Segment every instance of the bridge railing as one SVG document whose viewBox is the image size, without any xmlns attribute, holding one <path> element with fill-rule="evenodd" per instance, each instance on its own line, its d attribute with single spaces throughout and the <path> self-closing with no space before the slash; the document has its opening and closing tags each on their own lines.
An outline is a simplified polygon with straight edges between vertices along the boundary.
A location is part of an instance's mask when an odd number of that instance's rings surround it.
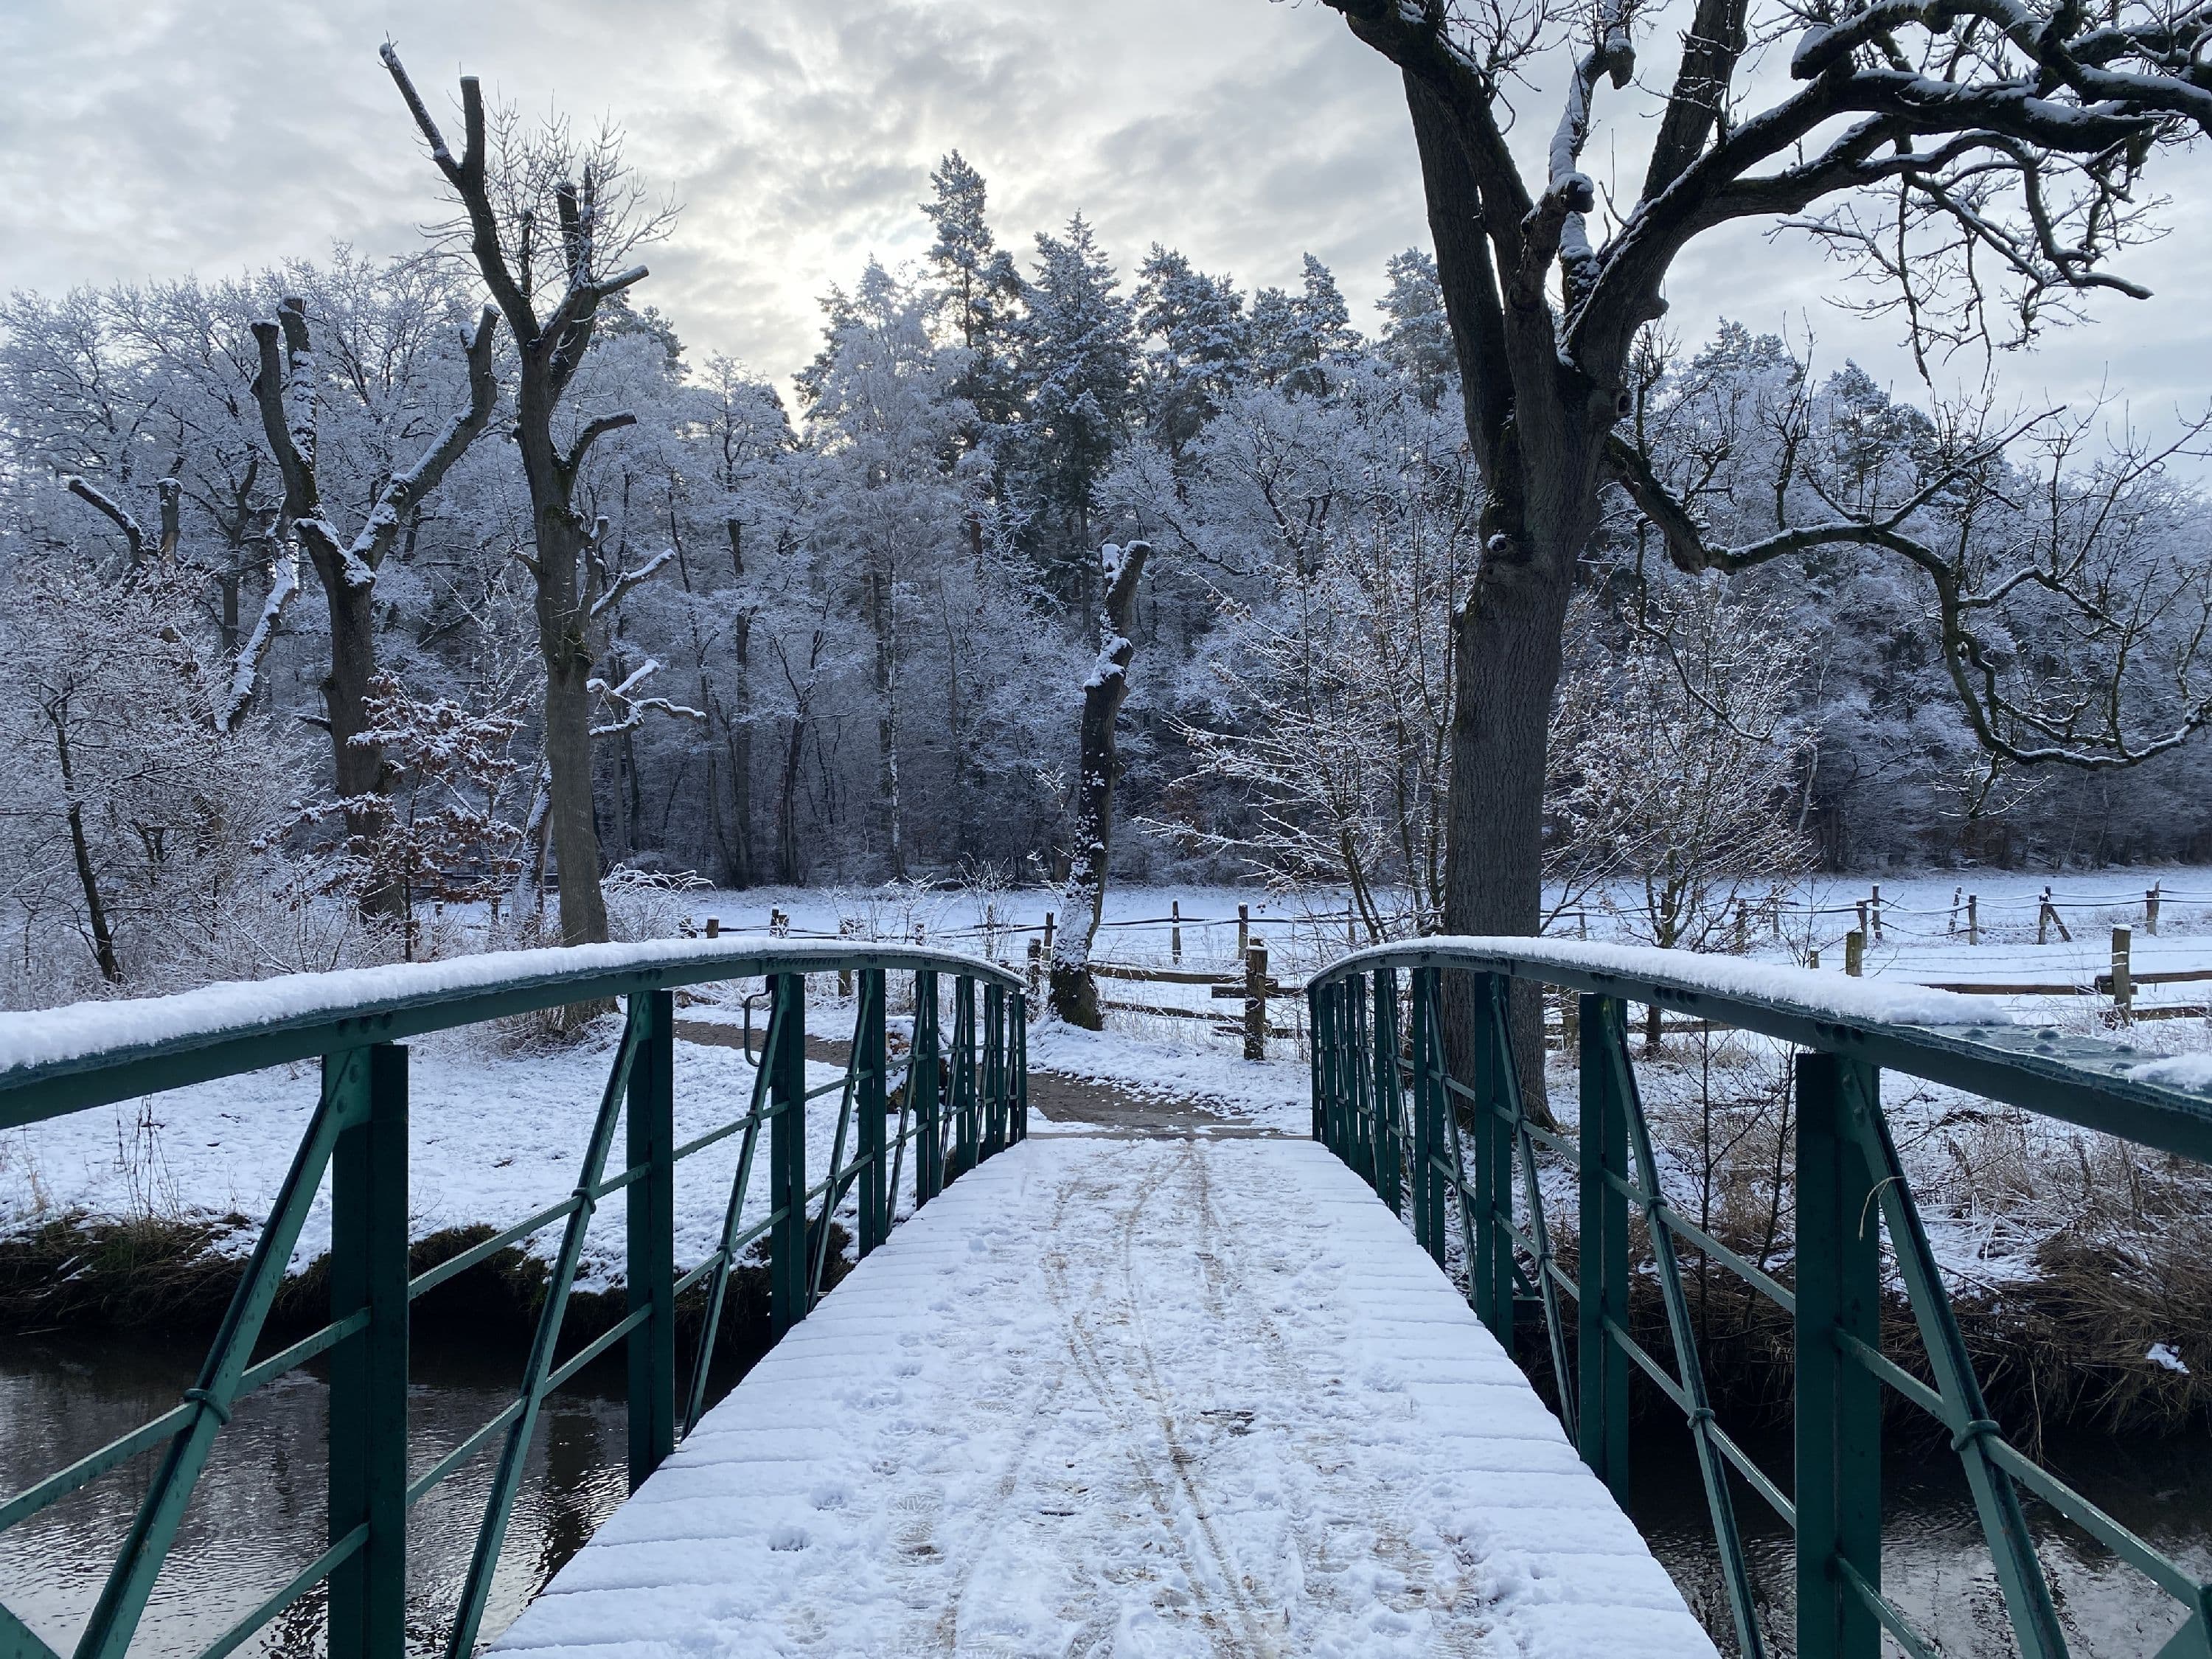
<svg viewBox="0 0 2212 1659">
<path fill-rule="evenodd" d="M 2183 1616 L 2160 1659 L 2212 1656 L 2212 1588 L 2021 1452 L 1991 1419 L 1881 1099 L 1884 1068 L 1962 1090 L 2198 1162 L 2212 1162 L 2212 1102 L 2190 1075 L 2123 1043 L 2014 1024 L 2004 1009 L 1978 999 L 1680 952 L 1542 939 L 1443 939 L 1354 953 L 1311 980 L 1313 1133 L 1373 1186 L 1441 1266 L 1458 1249 L 1475 1312 L 1511 1352 L 1516 1299 L 1539 1306 L 1565 1428 L 1582 1457 L 1626 1505 L 1631 1364 L 1688 1419 L 1737 1647 L 1747 1657 L 1769 1650 L 1734 1504 L 1729 1471 L 1795 1531 L 1796 1651 L 1800 1659 L 1875 1659 L 1885 1635 L 1921 1659 L 1938 1651 L 1881 1590 L 1881 1425 L 1885 1389 L 1937 1420 L 1962 1467 L 2019 1651 L 2028 1659 L 2063 1659 L 2068 1647 L 2021 1503 L 2025 1493 L 2082 1529 L 2174 1601 Z M 1631 1057 L 1628 1004 L 1670 1009 L 1796 1048 L 1794 1284 L 1787 1284 L 1692 1221 L 1667 1198 Z M 1715 1420 L 1679 1255 L 1686 1248 L 1736 1276 L 1790 1316 L 1795 1339 L 1794 1479 L 1788 1492 Z M 1539 1124 L 1527 1107 L 1516 1071 L 1510 1012 L 1513 981 L 1562 987 L 1579 994 L 1578 1121 L 1574 1134 Z M 1672 1364 L 1631 1333 L 1631 1214 L 1644 1219 L 1650 1255 L 1634 1269 L 1657 1280 Z M 1919 1376 L 1882 1352 L 1883 1231 L 1923 1351 Z M 1574 1173 L 1575 1250 L 1571 1270 L 1557 1253 L 1539 1154 L 1561 1158 Z"/>
<path fill-rule="evenodd" d="M 822 1291 L 833 1217 L 853 1197 L 861 1255 L 884 1243 L 896 1218 L 909 1143 L 917 1203 L 1027 1133 L 1026 1001 L 1019 977 L 975 957 L 901 946 L 840 949 L 728 939 L 520 952 L 223 986 L 176 996 L 0 1016 L 0 1131 L 155 1091 L 319 1057 L 320 1096 L 198 1377 L 175 1408 L 0 1503 L 0 1534 L 135 1460 L 159 1454 L 135 1518 L 74 1651 L 77 1659 L 124 1659 L 215 1443 L 243 1397 L 319 1355 L 329 1355 L 329 1547 L 204 1650 L 204 1659 L 228 1654 L 319 1585 L 328 1583 L 328 1650 L 335 1659 L 397 1659 L 407 1650 L 407 1513 L 429 1492 L 496 1444 L 499 1460 L 444 1650 L 459 1659 L 472 1653 L 543 1401 L 617 1343 L 627 1357 L 629 1479 L 640 1484 L 700 1419 L 732 1270 L 764 1238 L 774 1332 L 803 1319 Z M 569 1195 L 425 1271 L 410 1273 L 407 1036 L 614 997 L 624 1003 L 623 1033 L 595 1110 L 580 1110 L 577 1177 Z M 556 1226 L 562 1230 L 520 1386 L 505 1408 L 411 1481 L 408 1477 L 409 1306 L 465 1271 Z M 745 1111 L 680 1144 L 674 1139 L 674 990 L 684 986 L 762 977 L 772 1005 Z M 595 1206 L 613 1192 L 625 1193 L 625 1316 L 573 1352 L 560 1352 L 565 1316 Z M 273 1303 L 326 1170 L 331 1201 L 331 1321 L 276 1352 L 254 1357 Z M 678 1275 L 674 1255 L 677 1165 L 732 1136 L 743 1137 L 715 1249 Z M 841 1079 L 809 1086 L 806 1071 L 806 975 L 836 971 L 856 982 L 850 1054 Z M 835 1095 L 837 1114 L 830 1166 L 810 1183 L 805 1146 L 809 1103 Z M 896 1086 L 886 1019 L 891 975 L 910 976 L 915 1025 Z M 0 1659 L 55 1659 L 54 1649 L 0 1605 Z M 697 1287 L 704 1317 L 687 1375 L 678 1374 L 677 1302 Z M 767 1212 L 748 1222 L 744 1211 L 765 1130 Z"/>
</svg>

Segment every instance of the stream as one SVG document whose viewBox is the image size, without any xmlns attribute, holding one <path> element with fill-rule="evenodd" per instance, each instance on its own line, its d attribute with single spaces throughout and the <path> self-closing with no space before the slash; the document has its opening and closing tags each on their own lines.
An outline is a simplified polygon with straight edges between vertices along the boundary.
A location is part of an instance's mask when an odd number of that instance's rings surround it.
<svg viewBox="0 0 2212 1659">
<path fill-rule="evenodd" d="M 221 1437 L 146 1614 L 135 1651 L 160 1655 L 199 1652 L 314 1556 L 325 1542 L 327 1384 L 313 1364 L 250 1396 Z M 112 1334 L 14 1337 L 0 1346 L 0 1494 L 13 1493 L 174 1405 L 204 1352 L 200 1343 L 139 1340 Z M 625 1415 L 618 1354 L 548 1401 L 503 1549 L 483 1634 L 495 1637 L 625 1496 Z M 1885 1587 L 1950 1656 L 2009 1653 L 1996 1583 L 1956 1460 L 1942 1449 L 1895 1447 L 1887 1453 Z M 0 1536 L 0 1597 L 51 1644 L 67 1653 L 90 1607 L 156 1459 L 149 1455 Z M 2052 1444 L 2047 1461 L 2089 1497 L 2194 1571 L 2212 1575 L 2212 1443 L 2075 1439 Z M 2179 1621 L 2174 1606 L 2066 1524 L 2031 1505 L 2075 1659 L 2148 1659 Z M 1701 1486 L 1684 1430 L 1649 1419 L 1637 1428 L 1634 1513 L 1646 1537 L 1711 1628 L 1727 1626 Z M 410 1633 L 414 1651 L 438 1653 L 469 1558 L 496 1455 L 489 1449 L 422 1501 L 410 1516 Z M 410 1468 L 418 1472 L 497 1412 L 511 1396 L 522 1362 L 513 1352 L 471 1354 L 444 1340 L 417 1346 L 410 1397 Z M 1788 1653 L 1792 1590 L 1790 1534 L 1741 1485 L 1735 1499 L 1776 1651 Z M 323 1650 L 321 1592 L 306 1596 L 239 1652 L 309 1656 Z M 1787 1470 L 1787 1435 L 1773 1431 L 1742 1437 L 1767 1468 Z"/>
</svg>

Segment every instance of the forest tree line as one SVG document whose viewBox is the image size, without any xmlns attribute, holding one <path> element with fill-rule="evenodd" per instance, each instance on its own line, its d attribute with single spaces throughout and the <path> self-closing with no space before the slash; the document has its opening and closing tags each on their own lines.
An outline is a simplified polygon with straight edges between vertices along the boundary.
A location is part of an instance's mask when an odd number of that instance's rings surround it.
<svg viewBox="0 0 2212 1659">
<path fill-rule="evenodd" d="M 252 275 L 12 295 L 0 312 L 0 552 L 9 586 L 0 852 L 16 1006 L 125 983 L 313 965 L 406 949 L 423 906 L 488 901 L 522 937 L 556 936 L 541 895 L 691 872 L 718 886 L 1063 874 L 1083 684 L 1099 651 L 1101 546 L 1146 541 L 1121 727 L 1115 874 L 1347 884 L 1378 933 L 1437 925 L 1450 751 L 1453 616 L 1476 570 L 1480 497 L 1435 262 L 1418 247 L 1391 258 L 1375 314 L 1355 318 L 1329 269 L 1309 254 L 1293 285 L 1248 289 L 1157 243 L 1137 257 L 1105 248 L 1079 214 L 1016 252 L 990 224 L 985 180 L 956 153 L 932 173 L 922 260 L 867 267 L 824 296 L 822 345 L 787 399 L 745 365 L 689 352 L 631 257 L 667 228 L 607 137 L 529 129 L 494 110 L 449 176 L 478 155 L 482 220 L 398 259 L 337 250 Z M 1936 597 L 1923 573 L 1875 548 L 1823 544 L 1729 575 L 1676 572 L 1655 526 L 1617 488 L 1581 563 L 1553 732 L 1546 856 L 1566 889 L 1897 861 L 2095 862 L 2212 857 L 2200 744 L 2102 773 L 1994 767 L 1928 637 Z M 2201 497 L 2101 409 L 2035 417 L 1903 398 L 1811 347 L 1725 322 L 1702 341 L 1646 329 L 1624 435 L 1715 540 L 1745 544 L 1825 511 L 1901 522 L 1999 597 L 1982 621 L 2003 674 L 2062 701 L 2124 641 L 2153 720 L 2185 720 L 2208 598 Z M 2091 623 L 2053 584 L 2002 580 L 2023 562 L 2105 596 Z M 589 821 L 559 834 L 560 762 Z"/>
</svg>

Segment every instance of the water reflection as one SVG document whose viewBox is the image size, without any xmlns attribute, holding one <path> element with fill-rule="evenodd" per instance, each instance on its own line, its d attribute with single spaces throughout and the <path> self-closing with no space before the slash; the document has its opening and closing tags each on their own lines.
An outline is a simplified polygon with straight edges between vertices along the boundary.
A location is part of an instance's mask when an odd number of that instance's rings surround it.
<svg viewBox="0 0 2212 1659">
<path fill-rule="evenodd" d="M 289 1374 L 243 1401 L 216 1445 L 143 1621 L 134 1652 L 198 1653 L 294 1577 L 325 1542 L 327 1385 L 312 1367 Z M 0 1495 L 18 1491 L 174 1406 L 204 1352 L 202 1344 L 54 1336 L 10 1339 L 0 1346 Z M 547 1402 L 504 1544 L 483 1633 L 495 1636 L 626 1494 L 625 1426 L 618 1361 L 580 1377 Z M 159 1458 L 151 1452 L 0 1536 L 0 1599 L 50 1645 L 66 1654 L 83 1626 Z M 410 1516 L 409 1635 L 413 1651 L 438 1652 L 448 1632 L 497 1459 L 495 1444 L 419 1503 Z M 445 1344 L 418 1346 L 410 1401 L 410 1474 L 420 1473 L 511 1401 L 523 1366 L 520 1355 L 466 1355 Z M 323 1651 L 324 1594 L 319 1589 L 280 1615 L 240 1653 L 307 1656 Z"/>
<path fill-rule="evenodd" d="M 2014 1653 L 1997 1582 L 1957 1457 L 1941 1446 L 1886 1448 L 1883 1590 L 1951 1658 Z M 2212 1444 L 2202 1435 L 2171 1441 L 2052 1440 L 2042 1461 L 2079 1492 L 2196 1576 L 2212 1577 Z M 2032 1499 L 2026 1504 L 2074 1659 L 2150 1659 L 2181 1623 L 2180 1607 L 2079 1530 Z M 1686 1430 L 1651 1419 L 1636 1425 L 1634 1510 L 1638 1526 L 1710 1631 L 1723 1632 L 1730 1626 L 1699 1477 Z M 1739 1481 L 1733 1498 L 1771 1638 L 1778 1653 L 1794 1651 L 1793 1534 L 1754 1493 Z M 1784 1432 L 1746 1436 L 1759 1462 L 1787 1489 L 1790 1449 Z"/>
</svg>

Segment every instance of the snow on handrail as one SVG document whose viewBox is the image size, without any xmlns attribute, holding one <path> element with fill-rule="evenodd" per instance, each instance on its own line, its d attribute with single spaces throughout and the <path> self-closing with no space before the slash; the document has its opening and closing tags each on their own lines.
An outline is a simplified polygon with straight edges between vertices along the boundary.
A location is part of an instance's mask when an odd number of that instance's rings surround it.
<svg viewBox="0 0 2212 1659">
<path fill-rule="evenodd" d="M 1017 975 L 979 957 L 917 946 L 841 941 L 824 950 L 758 935 L 544 948 L 215 984 L 168 996 L 76 1003 L 48 1010 L 0 1013 L 0 1127 L 49 1113 L 10 1097 L 46 1093 L 66 1081 L 64 1110 L 172 1085 L 146 1082 L 137 1075 L 150 1065 L 187 1055 L 204 1057 L 185 1081 L 270 1065 L 343 1048 L 655 987 L 670 987 L 774 973 L 827 972 L 844 969 L 933 969 L 968 976 L 1019 994 L 1026 988 Z"/>
</svg>

